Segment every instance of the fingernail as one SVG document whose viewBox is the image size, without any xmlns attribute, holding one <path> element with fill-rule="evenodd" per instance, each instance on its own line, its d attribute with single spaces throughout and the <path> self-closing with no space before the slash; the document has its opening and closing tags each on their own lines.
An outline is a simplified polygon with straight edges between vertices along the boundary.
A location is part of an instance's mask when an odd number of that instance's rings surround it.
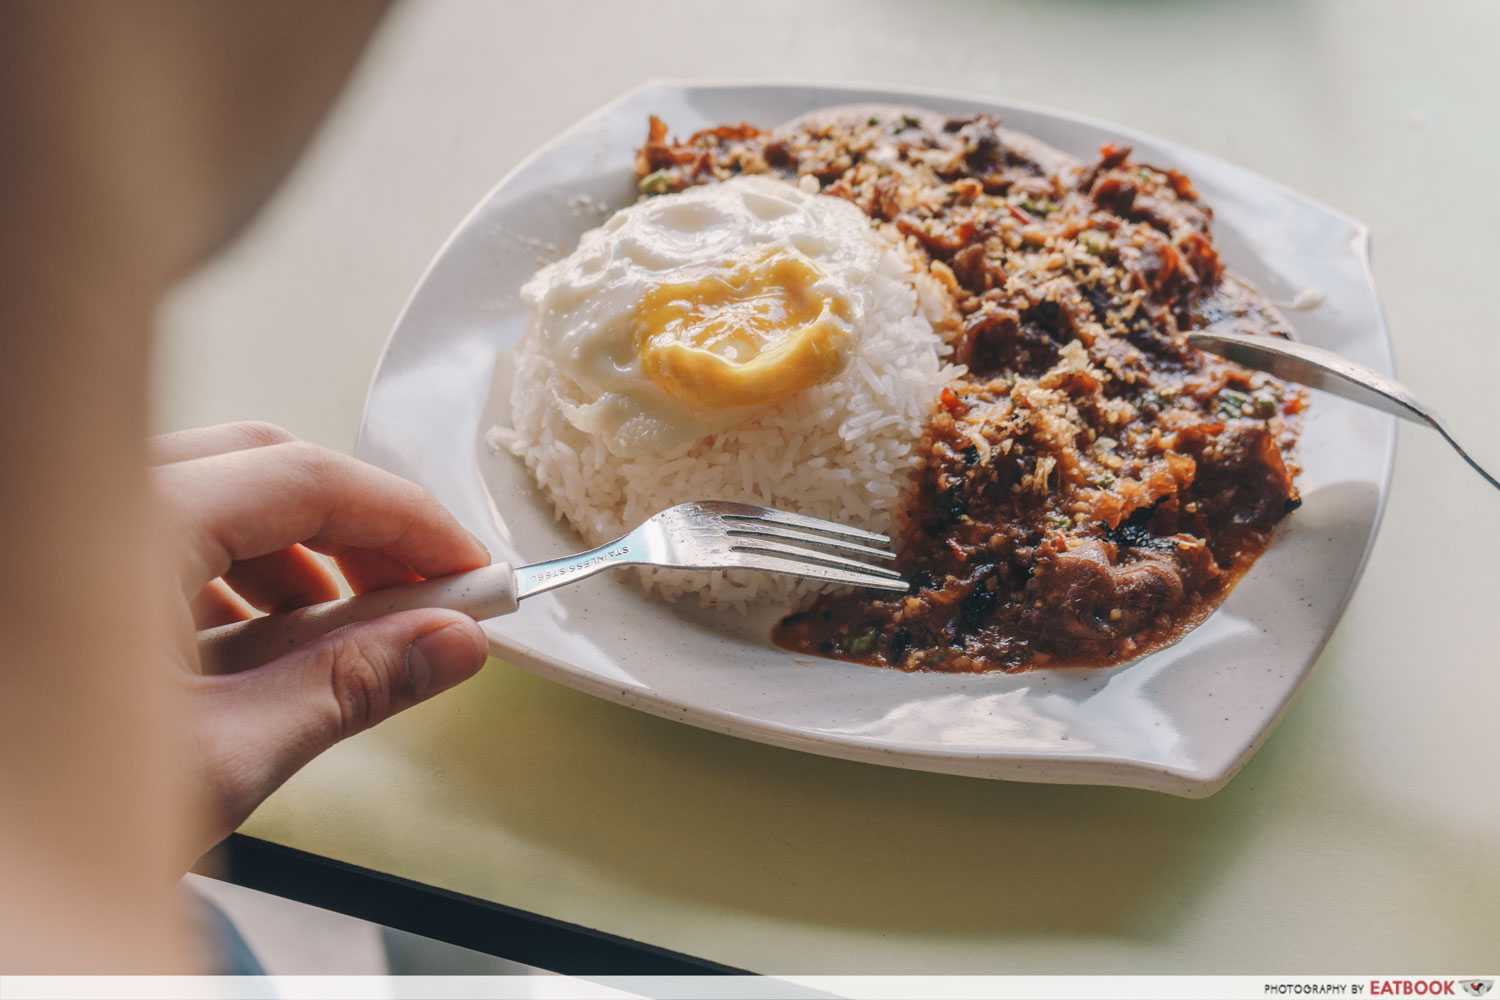
<svg viewBox="0 0 1500 1000">
<path fill-rule="evenodd" d="M 487 651 L 482 644 L 476 642 L 470 630 L 458 624 L 448 624 L 418 637 L 407 650 L 406 664 L 410 689 L 415 698 L 422 699 L 451 687 L 475 673 L 485 660 Z"/>
<path fill-rule="evenodd" d="M 472 532 L 467 532 L 475 545 L 486 554 L 486 556 L 492 559 L 492 556 L 488 547 L 479 537 Z"/>
</svg>

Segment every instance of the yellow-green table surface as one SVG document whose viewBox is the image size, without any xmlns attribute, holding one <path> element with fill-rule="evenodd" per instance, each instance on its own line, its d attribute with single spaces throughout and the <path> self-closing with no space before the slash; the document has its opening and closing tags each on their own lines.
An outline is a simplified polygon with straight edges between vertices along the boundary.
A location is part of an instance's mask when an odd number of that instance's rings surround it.
<svg viewBox="0 0 1500 1000">
<path fill-rule="evenodd" d="M 715 735 L 608 704 L 494 661 L 476 680 L 324 755 L 254 814 L 244 832 L 322 855 L 757 971 L 1036 973 L 1493 972 L 1500 963 L 1500 499 L 1426 431 L 1403 426 L 1385 522 L 1358 593 L 1298 701 L 1267 745 L 1219 795 L 1197 802 L 1132 790 L 988 782 L 835 761 Z M 309 440 L 350 451 L 373 365 L 402 302 L 448 231 L 509 167 L 575 119 L 647 77 L 843 80 L 949 88 L 1057 107 L 1149 131 L 1240 163 L 1367 222 L 1402 379 L 1443 410 L 1482 456 L 1500 463 L 1500 329 L 1494 307 L 1500 251 L 1499 5 L 1485 2 L 929 2 L 464 3 L 429 0 L 398 7 L 309 156 L 246 237 L 174 296 L 162 314 L 156 397 L 162 429 L 245 418 L 273 419 Z"/>
</svg>

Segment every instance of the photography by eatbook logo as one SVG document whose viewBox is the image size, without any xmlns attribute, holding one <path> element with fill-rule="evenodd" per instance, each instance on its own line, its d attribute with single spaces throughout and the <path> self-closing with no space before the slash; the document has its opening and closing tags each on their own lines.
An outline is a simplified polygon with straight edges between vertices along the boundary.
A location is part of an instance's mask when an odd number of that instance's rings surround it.
<svg viewBox="0 0 1500 1000">
<path fill-rule="evenodd" d="M 1494 984 L 1494 980 L 1465 979 L 1459 981 L 1465 993 L 1474 997 L 1480 997 L 1485 995 L 1490 992 Z"/>
</svg>

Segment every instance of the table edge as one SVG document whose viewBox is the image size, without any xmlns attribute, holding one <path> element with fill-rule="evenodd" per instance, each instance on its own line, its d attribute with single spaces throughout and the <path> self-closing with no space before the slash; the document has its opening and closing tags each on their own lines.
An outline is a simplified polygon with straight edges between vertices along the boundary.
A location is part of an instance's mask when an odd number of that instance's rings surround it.
<svg viewBox="0 0 1500 1000">
<path fill-rule="evenodd" d="M 363 867 L 247 835 L 233 833 L 206 858 L 198 874 L 552 972 L 576 976 L 661 975 L 746 975 L 744 970 L 580 925 Z"/>
</svg>

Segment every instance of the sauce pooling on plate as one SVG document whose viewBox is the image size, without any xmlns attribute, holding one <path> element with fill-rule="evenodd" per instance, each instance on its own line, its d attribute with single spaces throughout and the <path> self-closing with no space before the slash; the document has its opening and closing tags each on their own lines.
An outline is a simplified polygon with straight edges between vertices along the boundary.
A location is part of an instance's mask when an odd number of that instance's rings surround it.
<svg viewBox="0 0 1500 1000">
<path fill-rule="evenodd" d="M 918 469 L 897 529 L 898 566 L 912 583 L 907 595 L 826 594 L 780 623 L 774 638 L 788 649 L 902 669 L 959 672 L 1120 663 L 1173 641 L 1213 610 L 1269 543 L 1276 523 L 1299 504 L 1292 453 L 1303 396 L 1271 378 L 1190 348 L 1182 332 L 1217 323 L 1235 331 L 1286 335 L 1289 327 L 1257 293 L 1225 272 L 1211 239 L 1209 210 L 1185 175 L 1132 161 L 1129 150 L 1106 145 L 1093 163 L 1082 163 L 983 116 L 955 119 L 898 108 L 834 109 L 767 132 L 744 125 L 709 130 L 673 144 L 658 120 L 637 160 L 644 193 L 665 193 L 744 174 L 776 173 L 848 200 L 919 253 L 952 302 L 950 337 L 968 373 L 945 387 L 934 404 Z"/>
</svg>

